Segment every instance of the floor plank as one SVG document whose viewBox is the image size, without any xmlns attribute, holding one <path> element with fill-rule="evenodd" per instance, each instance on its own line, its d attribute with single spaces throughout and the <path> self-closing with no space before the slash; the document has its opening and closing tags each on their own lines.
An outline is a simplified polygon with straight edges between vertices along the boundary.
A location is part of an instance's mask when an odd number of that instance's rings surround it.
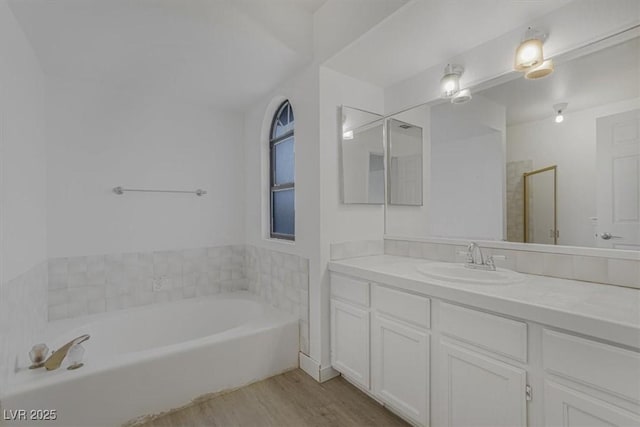
<svg viewBox="0 0 640 427">
<path fill-rule="evenodd" d="M 302 371 L 297 369 L 198 403 L 155 419 L 145 424 L 144 427 L 177 427 L 190 426 L 235 427 L 322 427 L 348 426 L 357 427 L 363 426 L 406 427 L 406 423 L 340 377 L 335 378 L 322 384 L 318 383 Z"/>
</svg>

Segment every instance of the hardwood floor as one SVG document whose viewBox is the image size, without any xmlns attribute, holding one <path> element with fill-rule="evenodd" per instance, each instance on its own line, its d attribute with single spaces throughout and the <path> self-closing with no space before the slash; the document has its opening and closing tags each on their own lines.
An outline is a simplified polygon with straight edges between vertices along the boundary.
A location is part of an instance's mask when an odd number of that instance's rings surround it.
<svg viewBox="0 0 640 427">
<path fill-rule="evenodd" d="M 322 384 L 318 383 L 302 371 L 297 369 L 210 399 L 155 419 L 145 424 L 145 427 L 212 426 L 234 427 L 239 426 L 289 426 L 293 427 L 316 426 L 409 426 L 405 422 L 357 389 L 341 377 L 337 377 Z"/>
</svg>

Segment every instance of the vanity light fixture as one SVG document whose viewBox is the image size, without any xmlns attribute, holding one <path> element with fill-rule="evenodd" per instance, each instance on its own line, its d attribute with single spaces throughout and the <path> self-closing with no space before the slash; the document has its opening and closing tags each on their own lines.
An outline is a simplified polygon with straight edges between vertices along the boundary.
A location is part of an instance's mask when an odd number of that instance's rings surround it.
<svg viewBox="0 0 640 427">
<path fill-rule="evenodd" d="M 514 69 L 518 71 L 526 71 L 543 63 L 544 59 L 543 54 L 543 42 L 545 38 L 545 34 L 530 27 L 529 27 L 525 33 L 523 40 L 517 48 L 515 56 Z"/>
<path fill-rule="evenodd" d="M 343 139 L 346 140 L 351 140 L 354 138 L 354 134 L 353 130 L 351 130 L 343 132 Z"/>
<path fill-rule="evenodd" d="M 564 120 L 563 111 L 567 108 L 568 104 L 569 103 L 559 103 L 553 105 L 553 109 L 556 114 L 555 119 L 555 123 L 562 123 Z"/>
<path fill-rule="evenodd" d="M 448 64 L 445 68 L 443 77 L 440 82 L 441 86 L 441 98 L 451 98 L 455 95 L 460 91 L 460 78 L 464 71 L 464 69 L 462 66 L 453 64 Z"/>
<path fill-rule="evenodd" d="M 554 70 L 553 59 L 543 60 L 542 64 L 539 65 L 526 71 L 525 72 L 524 77 L 529 80 L 542 78 L 552 74 Z"/>
<path fill-rule="evenodd" d="M 463 104 L 470 101 L 472 98 L 471 93 L 469 88 L 466 88 L 461 90 L 451 98 L 451 103 L 454 104 Z"/>
</svg>

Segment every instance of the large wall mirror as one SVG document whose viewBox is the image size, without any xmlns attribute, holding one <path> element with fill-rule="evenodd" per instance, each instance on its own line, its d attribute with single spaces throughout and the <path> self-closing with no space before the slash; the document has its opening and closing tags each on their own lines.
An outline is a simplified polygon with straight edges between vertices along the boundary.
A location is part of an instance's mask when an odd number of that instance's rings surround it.
<svg viewBox="0 0 640 427">
<path fill-rule="evenodd" d="M 461 105 L 439 100 L 390 117 L 392 128 L 404 123 L 420 127 L 422 134 L 422 206 L 387 206 L 385 233 L 390 236 L 435 237 L 494 240 L 633 250 L 640 250 L 640 39 L 637 32 L 629 31 L 624 34 L 554 58 L 556 72 L 544 78 L 529 81 L 516 72 L 472 89 L 473 99 Z M 389 174 L 389 190 L 405 185 L 396 178 L 413 175 L 413 165 L 408 171 Z"/>
<path fill-rule="evenodd" d="M 383 127 L 384 121 L 381 115 L 359 109 L 346 106 L 341 106 L 339 110 L 342 122 L 340 139 L 341 157 L 341 175 L 342 199 L 344 204 L 383 204 L 385 199 L 385 183 L 383 133 Z"/>
</svg>

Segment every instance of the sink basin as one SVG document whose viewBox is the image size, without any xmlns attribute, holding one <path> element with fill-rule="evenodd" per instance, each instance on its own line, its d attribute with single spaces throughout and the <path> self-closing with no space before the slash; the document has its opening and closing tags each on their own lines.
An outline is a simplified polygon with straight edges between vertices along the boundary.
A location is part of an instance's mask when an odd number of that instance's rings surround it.
<svg viewBox="0 0 640 427">
<path fill-rule="evenodd" d="M 441 263 L 432 263 L 421 265 L 417 267 L 418 271 L 428 277 L 433 279 L 455 283 L 465 283 L 487 285 L 506 285 L 518 283 L 524 281 L 525 277 L 519 273 L 507 269 L 497 268 L 496 271 L 490 271 L 467 268 L 464 264 L 443 262 Z"/>
</svg>

